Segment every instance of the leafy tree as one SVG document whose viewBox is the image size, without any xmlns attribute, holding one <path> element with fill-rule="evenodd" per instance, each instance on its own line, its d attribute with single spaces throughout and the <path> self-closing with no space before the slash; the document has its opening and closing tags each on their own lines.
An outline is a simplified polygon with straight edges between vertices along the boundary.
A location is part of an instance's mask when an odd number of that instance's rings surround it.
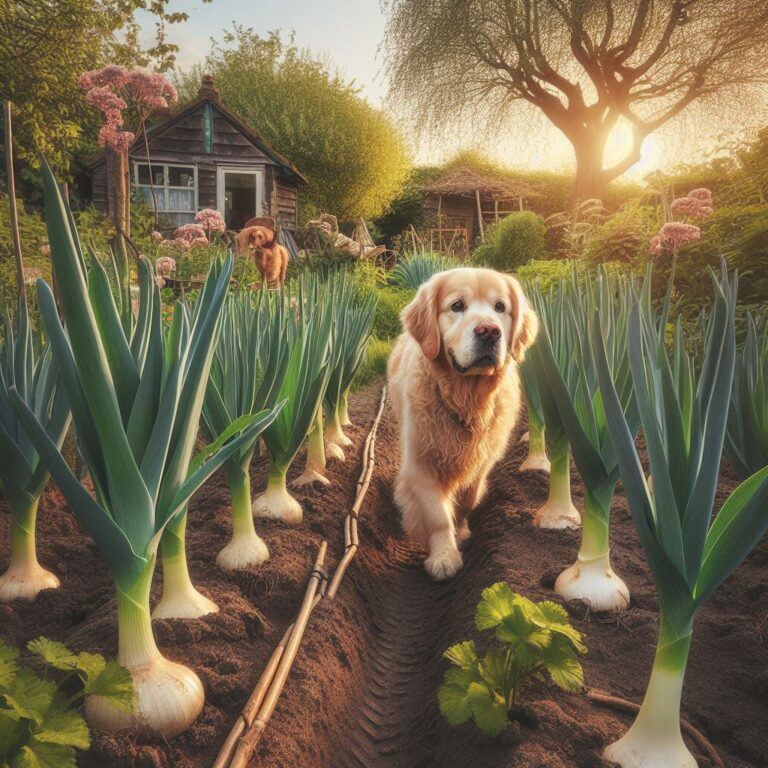
<svg viewBox="0 0 768 768">
<path fill-rule="evenodd" d="M 29 181 L 38 174 L 29 167 L 36 165 L 37 152 L 42 152 L 57 172 L 68 172 L 73 153 L 94 150 L 98 121 L 86 103 L 77 82 L 78 75 L 108 62 L 137 66 L 151 65 L 161 71 L 173 66 L 177 46 L 169 43 L 166 34 L 167 25 L 186 20 L 187 14 L 167 11 L 168 0 L 0 0 L 0 98 L 14 102 L 13 120 L 16 158 L 22 161 L 21 177 Z M 138 28 L 133 18 L 137 11 L 148 11 L 156 20 L 157 33 L 154 44 L 143 52 L 138 44 Z"/>
<path fill-rule="evenodd" d="M 768 78 L 764 64 L 768 53 L 768 5 L 762 0 L 742 0 L 736 13 L 733 0 L 519 0 L 393 0 L 386 39 L 393 102 L 414 109 L 422 128 L 429 130 L 485 121 L 489 127 L 502 128 L 508 119 L 521 114 L 518 105 L 530 108 L 522 114 L 543 114 L 572 144 L 577 165 L 573 202 L 602 197 L 606 185 L 638 162 L 644 139 L 695 103 L 711 107 L 713 118 L 755 119 L 757 110 L 743 108 L 755 101 Z M 634 146 L 617 164 L 606 168 L 604 154 L 609 135 L 621 121 L 632 128 Z"/>
<path fill-rule="evenodd" d="M 438 697 L 441 712 L 451 725 L 458 725 L 473 718 L 480 729 L 492 736 L 498 735 L 518 712 L 520 689 L 527 678 L 549 679 L 552 683 L 567 691 L 580 691 L 583 685 L 583 672 L 577 655 L 586 652 L 580 633 L 570 625 L 567 612 L 558 604 L 548 601 L 536 603 L 512 591 L 506 583 L 499 582 L 484 590 L 476 612 L 477 630 L 494 630 L 497 644 L 490 647 L 484 656 L 478 656 L 473 640 L 465 641 L 448 648 L 444 655 L 453 665 L 446 673 Z"/>
<path fill-rule="evenodd" d="M 289 158 L 310 180 L 302 200 L 304 217 L 324 210 L 342 217 L 373 217 L 385 211 L 407 175 L 408 159 L 403 141 L 396 128 L 383 112 L 372 107 L 360 96 L 358 88 L 309 52 L 296 48 L 292 38 L 284 42 L 276 31 L 263 38 L 247 27 L 236 25 L 224 37 L 222 44 L 215 44 L 203 67 L 196 67 L 181 77 L 178 84 L 182 97 L 193 98 L 203 71 L 213 73 L 224 103 L 256 128 L 276 149 Z"/>
</svg>

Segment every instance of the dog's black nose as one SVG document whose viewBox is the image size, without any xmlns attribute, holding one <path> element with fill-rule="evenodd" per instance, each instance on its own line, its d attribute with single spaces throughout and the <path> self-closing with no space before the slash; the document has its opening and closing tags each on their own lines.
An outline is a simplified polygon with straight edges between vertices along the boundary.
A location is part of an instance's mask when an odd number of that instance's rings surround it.
<svg viewBox="0 0 768 768">
<path fill-rule="evenodd" d="M 479 339 L 485 342 L 494 342 L 498 341 L 501 335 L 501 328 L 495 323 L 488 322 L 478 324 L 475 328 L 475 333 Z"/>
</svg>

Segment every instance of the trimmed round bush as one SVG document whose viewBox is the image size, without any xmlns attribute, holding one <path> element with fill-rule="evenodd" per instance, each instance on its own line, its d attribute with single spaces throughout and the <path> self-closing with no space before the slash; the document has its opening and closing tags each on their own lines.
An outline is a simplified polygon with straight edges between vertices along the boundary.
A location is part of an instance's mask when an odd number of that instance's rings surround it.
<svg viewBox="0 0 768 768">
<path fill-rule="evenodd" d="M 415 295 L 415 291 L 394 287 L 388 287 L 379 291 L 377 305 L 373 323 L 373 332 L 378 339 L 391 339 L 399 335 L 402 329 L 400 319 L 400 313 Z"/>
<path fill-rule="evenodd" d="M 485 244 L 476 249 L 474 256 L 476 262 L 501 271 L 510 272 L 532 260 L 541 258 L 545 250 L 545 237 L 546 227 L 542 218 L 532 212 L 524 211 L 509 214 L 491 227 L 488 231 Z"/>
</svg>

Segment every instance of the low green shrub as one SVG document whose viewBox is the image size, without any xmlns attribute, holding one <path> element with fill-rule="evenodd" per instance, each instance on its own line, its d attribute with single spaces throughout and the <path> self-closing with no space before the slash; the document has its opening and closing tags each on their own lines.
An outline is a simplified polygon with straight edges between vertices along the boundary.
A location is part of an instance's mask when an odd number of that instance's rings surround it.
<svg viewBox="0 0 768 768">
<path fill-rule="evenodd" d="M 380 339 L 392 339 L 399 335 L 402 330 L 400 314 L 405 307 L 412 299 L 415 291 L 396 287 L 388 287 L 378 291 L 378 302 L 373 323 L 373 333 Z"/>
<path fill-rule="evenodd" d="M 487 233 L 485 243 L 477 248 L 473 254 L 473 261 L 477 264 L 486 266 L 500 271 L 511 272 L 531 261 L 542 257 L 545 251 L 545 241 L 546 225 L 541 217 L 529 211 L 511 213 L 490 227 Z"/>
<path fill-rule="evenodd" d="M 458 263 L 455 259 L 437 252 L 425 250 L 416 252 L 403 256 L 389 274 L 389 283 L 397 287 L 415 290 L 435 274 L 457 267 Z"/>
</svg>

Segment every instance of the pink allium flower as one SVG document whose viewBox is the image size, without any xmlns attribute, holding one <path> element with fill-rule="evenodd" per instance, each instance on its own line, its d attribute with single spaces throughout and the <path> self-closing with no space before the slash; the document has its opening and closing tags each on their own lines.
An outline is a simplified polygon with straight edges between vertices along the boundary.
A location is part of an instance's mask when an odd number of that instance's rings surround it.
<svg viewBox="0 0 768 768">
<path fill-rule="evenodd" d="M 195 218 L 196 223 L 200 225 L 206 232 L 224 232 L 226 228 L 225 223 L 221 215 L 218 211 L 211 209 L 202 209 L 196 213 Z"/>
<path fill-rule="evenodd" d="M 205 230 L 198 224 L 192 223 L 185 224 L 177 228 L 174 233 L 174 238 L 184 240 L 190 243 L 195 240 L 200 239 L 205 239 L 207 245 L 207 239 Z"/>
<path fill-rule="evenodd" d="M 659 237 L 662 245 L 677 251 L 684 243 L 694 241 L 700 238 L 701 231 L 699 227 L 694 225 L 680 222 L 671 222 L 663 225 L 659 233 Z"/>
<path fill-rule="evenodd" d="M 168 275 L 175 271 L 176 267 L 176 260 L 169 256 L 160 256 L 155 262 L 155 267 L 158 274 L 164 275 Z"/>
<path fill-rule="evenodd" d="M 151 241 L 155 244 L 160 244 L 164 241 L 163 234 L 156 230 L 151 232 L 150 237 Z"/>
<path fill-rule="evenodd" d="M 99 142 L 102 147 L 106 147 L 118 152 L 126 151 L 133 142 L 136 135 L 129 131 L 122 131 L 112 123 L 107 123 L 98 131 Z"/>
<path fill-rule="evenodd" d="M 662 253 L 663 249 L 662 239 L 659 235 L 655 235 L 657 236 L 652 237 L 650 243 L 650 252 L 653 254 L 658 254 Z"/>
<path fill-rule="evenodd" d="M 40 246 L 39 251 L 43 257 L 47 258 L 51 256 L 51 248 L 49 244 L 45 243 Z"/>
<path fill-rule="evenodd" d="M 690 195 L 674 199 L 671 206 L 672 210 L 692 218 L 704 218 L 713 214 L 713 207 L 703 199 L 694 197 Z"/>
<path fill-rule="evenodd" d="M 197 238 L 193 239 L 190 243 L 190 247 L 206 247 L 210 244 L 206 236 L 201 238 Z"/>
<path fill-rule="evenodd" d="M 166 282 L 164 277 L 163 276 L 159 274 L 155 276 L 155 281 L 158 287 L 161 289 L 165 286 Z"/>
<path fill-rule="evenodd" d="M 37 279 L 42 278 L 42 269 L 35 267 L 24 267 L 24 283 L 32 285 Z"/>
<path fill-rule="evenodd" d="M 707 205 L 712 206 L 713 202 L 713 198 L 712 193 L 709 189 L 705 188 L 698 188 L 691 191 L 688 196 L 701 201 Z"/>
</svg>

